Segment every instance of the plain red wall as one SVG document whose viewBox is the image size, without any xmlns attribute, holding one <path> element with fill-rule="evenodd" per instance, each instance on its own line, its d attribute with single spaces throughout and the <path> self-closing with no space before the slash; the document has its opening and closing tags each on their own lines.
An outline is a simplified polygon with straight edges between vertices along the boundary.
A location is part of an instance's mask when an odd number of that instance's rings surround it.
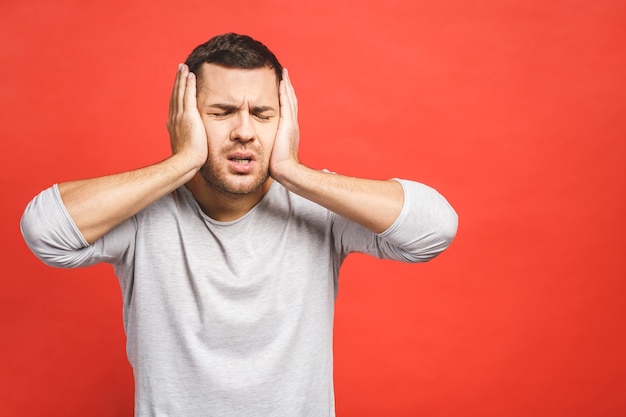
<svg viewBox="0 0 626 417">
<path fill-rule="evenodd" d="M 626 412 L 625 210 L 626 206 L 626 8 L 621 1 L 458 0 L 422 1 L 172 1 L 3 0 L 0 4 L 1 160 L 2 289 L 0 293 L 0 416 L 132 416 L 132 373 L 125 357 L 120 292 L 108 266 L 72 271 L 51 269 L 39 263 L 22 242 L 17 223 L 29 198 L 54 182 L 126 170 L 154 162 L 168 155 L 165 125 L 169 93 L 177 65 L 195 45 L 218 33 L 233 31 L 251 34 L 269 44 L 291 72 L 300 102 L 303 160 L 312 166 L 346 174 L 379 178 L 398 176 L 426 182 L 444 193 L 460 214 L 460 231 L 450 250 L 427 265 L 405 265 L 354 256 L 346 264 L 341 277 L 335 331 L 337 409 L 339 417 L 394 416 L 625 416 Z"/>
</svg>

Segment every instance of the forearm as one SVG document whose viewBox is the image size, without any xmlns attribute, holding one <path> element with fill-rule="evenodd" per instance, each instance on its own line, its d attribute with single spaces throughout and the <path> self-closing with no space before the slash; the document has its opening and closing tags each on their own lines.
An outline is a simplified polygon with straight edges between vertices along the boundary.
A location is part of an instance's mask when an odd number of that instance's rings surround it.
<svg viewBox="0 0 626 417">
<path fill-rule="evenodd" d="M 73 181 L 63 183 L 58 186 L 61 199 L 72 219 L 87 242 L 92 243 L 120 223 L 129 218 L 153 202 L 189 181 L 197 171 L 197 167 L 190 164 L 182 156 L 174 155 L 169 158 L 156 164 L 136 170 L 97 178 Z"/>
<path fill-rule="evenodd" d="M 290 191 L 318 204 L 341 216 L 361 225 L 376 233 L 380 233 L 388 229 L 394 222 L 402 210 L 404 199 L 403 187 L 395 181 L 381 181 L 348 177 L 318 171 L 307 167 L 299 162 L 298 154 L 299 140 L 299 130 L 297 120 L 297 99 L 287 70 L 285 68 L 280 85 L 280 120 L 270 162 L 270 170 L 272 177 Z"/>
<path fill-rule="evenodd" d="M 288 175 L 273 174 L 278 181 L 289 190 L 375 232 L 380 233 L 388 229 L 394 222 L 402 210 L 404 199 L 403 187 L 397 182 L 392 180 L 384 181 L 349 177 L 315 170 L 298 163 L 288 170 Z"/>
<path fill-rule="evenodd" d="M 59 185 L 59 192 L 64 204 L 72 219 L 87 242 L 92 243 L 116 226 L 153 202 L 189 181 L 207 160 L 207 136 L 196 104 L 196 79 L 186 66 L 181 64 L 178 69 L 170 103 L 168 127 L 173 155 L 161 162 L 147 167 L 132 171 L 98 178 L 68 182 Z"/>
<path fill-rule="evenodd" d="M 381 181 L 348 177 L 317 171 L 307 167 L 299 162 L 298 153 L 300 135 L 297 120 L 297 99 L 288 73 L 285 69 L 280 85 L 280 121 L 272 151 L 270 163 L 270 172 L 273 178 L 283 185 L 288 190 L 320 205 L 353 222 L 361 225 L 375 233 L 385 232 L 395 223 L 405 207 L 404 187 L 396 181 Z M 417 204 L 415 210 L 409 203 L 410 215 L 422 219 L 426 224 L 426 229 L 439 231 L 441 224 L 449 224 L 454 227 L 445 227 L 443 240 L 450 240 L 456 229 L 456 215 L 446 202 L 442 210 L 443 217 L 431 215 L 439 210 L 441 205 L 429 204 L 430 198 L 425 201 Z"/>
</svg>

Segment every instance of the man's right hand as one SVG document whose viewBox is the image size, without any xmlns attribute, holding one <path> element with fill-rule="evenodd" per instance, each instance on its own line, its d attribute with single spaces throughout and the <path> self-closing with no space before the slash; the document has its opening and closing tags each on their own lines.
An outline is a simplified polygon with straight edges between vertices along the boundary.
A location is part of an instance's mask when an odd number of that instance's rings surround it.
<svg viewBox="0 0 626 417">
<path fill-rule="evenodd" d="M 197 107 L 196 92 L 196 85 L 197 79 L 194 73 L 190 72 L 186 64 L 180 64 L 176 76 L 175 82 L 170 101 L 169 118 L 167 124 L 170 137 L 170 146 L 174 155 L 183 155 L 191 163 L 199 169 L 206 161 L 208 154 L 208 149 L 206 131 Z"/>
<path fill-rule="evenodd" d="M 196 78 L 185 65 L 181 65 L 178 70 L 170 104 L 168 127 L 173 154 L 169 158 L 149 166 L 132 171 L 90 179 L 66 182 L 59 185 L 59 193 L 67 210 L 87 242 L 92 243 L 120 223 L 129 218 L 153 202 L 190 181 L 207 160 L 208 148 L 206 131 L 196 104 Z"/>
</svg>

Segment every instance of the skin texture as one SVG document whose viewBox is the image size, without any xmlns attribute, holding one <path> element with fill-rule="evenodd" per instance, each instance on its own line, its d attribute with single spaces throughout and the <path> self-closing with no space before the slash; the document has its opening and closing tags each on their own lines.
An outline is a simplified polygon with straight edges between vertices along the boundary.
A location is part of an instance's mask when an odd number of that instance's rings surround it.
<svg viewBox="0 0 626 417">
<path fill-rule="evenodd" d="M 204 64 L 200 69 L 202 82 L 197 85 L 197 107 L 205 130 L 208 147 L 208 156 L 195 179 L 188 186 L 207 215 L 220 220 L 236 218 L 246 212 L 259 201 L 268 189 L 272 181 L 269 172 L 270 159 L 279 124 L 280 107 L 278 85 L 274 71 L 267 67 L 249 70 L 231 69 L 211 64 Z"/>
<path fill-rule="evenodd" d="M 216 220 L 231 221 L 242 216 L 258 203 L 274 180 L 280 182 L 285 188 L 364 226 L 377 233 L 386 230 L 395 220 L 403 207 L 403 190 L 398 182 L 363 179 L 325 173 L 300 164 L 298 157 L 300 134 L 297 121 L 298 104 L 288 71 L 284 70 L 278 89 L 275 75 L 268 67 L 249 70 L 225 68 L 206 63 L 201 69 L 201 82 L 181 63 L 177 71 L 171 98 L 168 125 L 172 155 L 163 161 L 132 171 L 102 177 L 59 184 L 60 195 L 69 213 L 86 240 L 91 243 L 120 223 L 163 196 L 183 185 L 188 187 L 205 213 Z"/>
<path fill-rule="evenodd" d="M 256 193 L 269 177 L 269 162 L 274 140 L 278 126 L 279 106 L 278 89 L 273 72 L 268 67 L 250 71 L 242 70 L 229 70 L 215 65 L 205 64 L 202 69 L 204 82 L 200 86 L 197 96 L 200 113 L 206 130 L 209 149 L 208 159 L 199 171 L 207 184 L 223 192 L 233 194 L 245 194 Z M 242 163 L 234 161 L 235 158 L 245 158 L 250 162 Z"/>
</svg>

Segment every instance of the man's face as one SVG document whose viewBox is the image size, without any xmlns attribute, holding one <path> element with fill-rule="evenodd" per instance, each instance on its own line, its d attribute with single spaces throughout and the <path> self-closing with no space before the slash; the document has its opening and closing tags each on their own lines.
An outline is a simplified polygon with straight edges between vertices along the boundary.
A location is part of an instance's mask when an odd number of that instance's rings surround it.
<svg viewBox="0 0 626 417">
<path fill-rule="evenodd" d="M 279 115 L 279 99 L 277 79 L 274 71 L 269 68 L 249 69 L 233 69 L 205 63 L 200 69 L 197 97 L 198 108 L 204 123 L 208 140 L 208 159 L 200 171 L 208 185 L 221 192 L 232 194 L 248 194 L 257 191 L 269 179 L 269 161 L 278 125 Z"/>
</svg>

